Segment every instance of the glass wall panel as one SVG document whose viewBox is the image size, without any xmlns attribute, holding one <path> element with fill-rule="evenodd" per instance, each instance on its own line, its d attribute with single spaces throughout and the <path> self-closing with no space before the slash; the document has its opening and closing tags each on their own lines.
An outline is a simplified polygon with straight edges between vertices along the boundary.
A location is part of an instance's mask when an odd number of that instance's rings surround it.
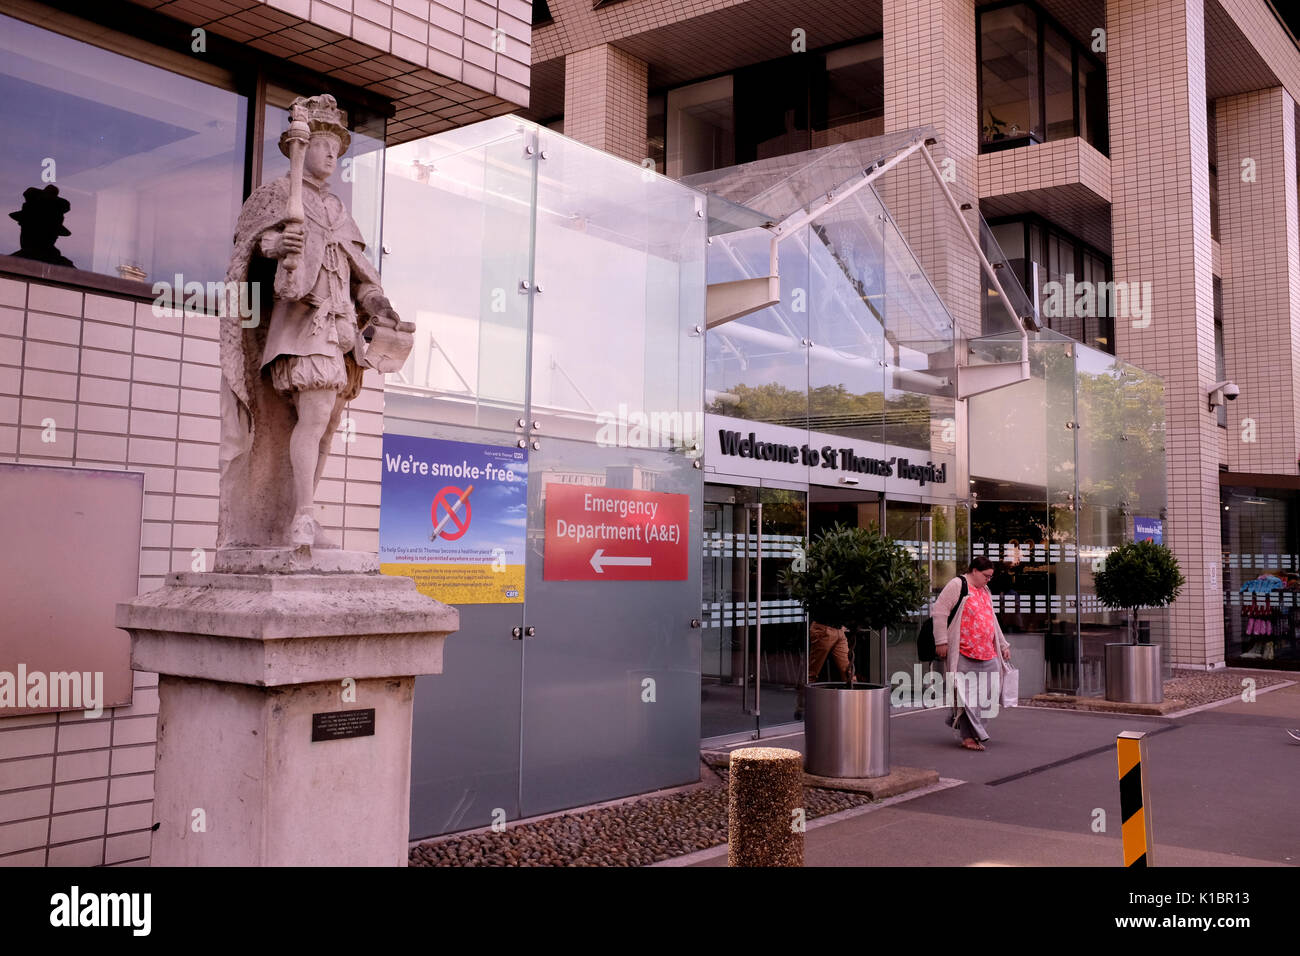
<svg viewBox="0 0 1300 956">
<path fill-rule="evenodd" d="M 698 776 L 700 664 L 700 552 L 686 545 L 701 538 L 703 473 L 687 445 L 701 440 L 703 347 L 705 219 L 702 196 L 682 186 L 513 118 L 502 117 L 387 151 L 391 235 L 384 282 L 397 310 L 418 324 L 413 359 L 387 382 L 386 432 L 528 449 L 527 514 L 503 515 L 501 525 L 516 524 L 525 540 L 523 603 L 460 605 L 461 628 L 449 643 L 447 674 L 431 683 L 417 708 L 414 728 L 412 830 L 417 836 L 484 825 L 498 806 L 514 818 L 694 781 Z M 592 546 L 592 573 L 547 563 L 547 495 L 560 485 L 676 496 L 685 518 L 654 554 Z M 672 563 L 670 540 L 681 542 L 685 566 Z M 591 405 L 577 405 L 564 389 L 593 398 Z M 627 575 L 605 573 L 611 565 L 639 569 Z M 637 430 L 637 415 L 663 411 Z M 596 401 L 612 414 L 601 423 Z"/>
<path fill-rule="evenodd" d="M 399 315 L 417 325 L 415 346 L 403 370 L 386 377 L 386 420 L 440 421 L 514 432 L 525 411 L 527 336 L 531 297 L 520 293 L 520 283 L 531 276 L 533 161 L 523 152 L 528 140 L 514 122 L 504 119 L 405 144 L 387 151 L 387 240 L 392 253 L 384 258 L 384 288 Z"/>
<path fill-rule="evenodd" d="M 1005 256 L 1007 265 L 1024 288 L 1009 290 L 1016 308 L 1027 308 L 1035 276 L 1038 283 L 1039 316 L 1043 324 L 1093 348 L 1114 354 L 1114 298 L 1100 292 L 1110 280 L 1110 260 L 1078 239 L 1032 217 L 996 223 L 989 228 L 990 236 L 981 235 L 981 244 L 996 270 L 1000 256 Z M 986 280 L 985 334 L 999 334 L 1008 330 L 1006 313 L 999 309 Z M 1027 242 L 1019 241 L 1023 229 Z"/>
<path fill-rule="evenodd" d="M 818 221 L 816 230 L 804 229 L 800 238 L 811 244 L 808 269 L 810 339 L 809 360 L 810 429 L 880 443 L 885 442 L 884 333 L 884 255 L 883 222 L 854 197 Z"/>
<path fill-rule="evenodd" d="M 1032 261 L 1027 255 L 1029 225 L 1023 221 L 1013 221 L 990 226 L 981 215 L 979 236 L 982 251 L 992 267 L 1015 315 L 1022 318 L 1035 315 L 1030 292 L 1034 276 L 1031 272 Z M 981 270 L 983 297 L 982 325 L 983 335 L 993 335 L 1017 331 L 1018 327 L 986 274 Z"/>
<path fill-rule="evenodd" d="M 970 464 L 975 508 L 971 517 L 974 554 L 985 553 L 1000 566 L 991 588 L 1000 598 L 1003 629 L 1009 634 L 1042 633 L 1046 690 L 1072 694 L 1103 694 L 1104 644 L 1124 639 L 1124 613 L 1106 610 L 1095 598 L 1094 574 L 1112 548 L 1132 539 L 1137 516 L 1164 525 L 1165 490 L 1163 384 L 1158 377 L 1045 330 L 1030 340 L 1030 380 L 970 399 Z M 1019 349 L 1018 336 L 980 338 L 971 344 L 979 361 L 1009 361 Z M 1153 641 L 1168 640 L 1167 611 L 1143 610 L 1139 619 L 1150 622 Z"/>
<path fill-rule="evenodd" d="M 806 429 L 809 415 L 808 358 L 804 343 L 809 335 L 808 301 L 820 293 L 822 284 L 810 284 L 807 246 L 794 237 L 782 244 L 780 255 L 781 281 L 781 303 L 728 322 L 707 332 L 706 369 L 706 410 L 715 414 Z M 708 275 L 710 284 L 769 275 L 771 233 L 762 229 L 750 229 L 714 237 L 708 248 Z"/>
<path fill-rule="evenodd" d="M 892 217 L 881 205 L 876 206 L 885 217 L 882 221 L 886 389 L 884 396 L 884 437 L 889 456 L 907 460 L 911 464 L 945 465 L 950 476 L 955 471 L 954 331 L 953 320 Z M 868 198 L 879 204 L 879 197 L 873 192 Z"/>
<path fill-rule="evenodd" d="M 959 541 L 962 548 L 961 557 L 965 559 L 967 540 L 964 525 L 968 511 L 954 506 L 892 500 L 886 501 L 884 526 L 887 534 L 912 553 L 920 570 L 929 583 L 929 602 L 898 627 L 889 629 L 886 636 L 885 682 L 892 682 L 892 676 L 900 672 L 908 674 L 915 697 L 913 704 L 920 705 L 922 686 L 914 679 L 914 667 L 919 661 L 916 648 L 916 637 L 920 626 L 930 613 L 932 603 L 946 583 L 966 568 L 968 561 L 959 559 Z"/>
<path fill-rule="evenodd" d="M 35 191 L 23 210 L 23 226 L 9 216 L 0 217 L 0 250 L 24 258 L 149 283 L 157 281 L 216 281 L 225 275 L 243 188 L 247 99 L 228 88 L 212 85 L 0 15 L 0 99 L 5 105 L 0 125 L 5 145 L 0 160 L 0 195 L 13 211 L 25 205 L 25 193 Z"/>
<path fill-rule="evenodd" d="M 1126 541 L 1126 516 L 1130 514 L 1136 489 L 1131 487 L 1128 456 L 1127 423 L 1128 383 L 1120 363 L 1106 354 L 1080 348 L 1076 357 L 1077 393 L 1077 461 L 1078 503 L 1077 544 L 1080 630 L 1081 638 L 1081 694 L 1103 693 L 1104 644 L 1126 642 L 1125 613 L 1106 610 L 1097 599 L 1092 577 L 1109 552 Z"/>
<path fill-rule="evenodd" d="M 538 174 L 530 391 L 531 416 L 548 435 L 637 446 L 686 449 L 702 438 L 700 409 L 703 337 L 697 328 L 704 313 L 706 221 L 702 197 L 693 190 L 580 143 L 546 134 L 541 138 Z M 614 436 L 623 421 L 628 423 L 622 442 Z"/>
<path fill-rule="evenodd" d="M 1165 389 L 1161 378 L 1128 363 L 1116 362 L 1121 374 L 1124 416 L 1124 449 L 1122 457 L 1123 492 L 1128 503 L 1127 540 L 1137 539 L 1135 520 L 1142 517 L 1148 522 L 1159 521 L 1164 545 L 1170 544 L 1167 514 L 1165 419 Z M 1166 651 L 1162 657 L 1167 677 L 1172 675 L 1172 656 L 1169 651 L 1169 609 L 1149 609 L 1140 612 L 1139 619 L 1150 623 L 1151 639 L 1164 644 Z"/>
<path fill-rule="evenodd" d="M 1075 440 L 1078 434 L 1075 398 L 1075 354 L 1078 346 L 1070 341 L 1042 341 L 1031 347 L 1031 356 L 1041 362 L 1045 381 L 1045 434 L 1049 544 L 1047 558 L 1052 571 L 1051 628 L 1045 653 L 1048 667 L 1048 688 L 1078 687 L 1082 683 L 1078 605 L 1078 530 L 1079 516 L 1077 492 L 1078 451 Z"/>
<path fill-rule="evenodd" d="M 1011 386 L 974 396 L 968 401 L 969 451 L 972 496 L 969 555 L 989 557 L 996 569 L 989 586 L 1000 624 L 1020 656 L 1041 661 L 1062 606 L 1060 575 L 1063 555 L 1067 554 L 1048 499 L 1049 487 L 1060 479 L 1048 477 L 1050 468 L 1072 465 L 1073 455 L 1063 460 L 1049 454 L 1048 407 L 1060 398 L 1049 386 L 1047 371 L 1062 350 L 1062 342 L 1050 340 L 1030 343 L 1031 378 Z M 977 340 L 973 344 L 978 361 L 1014 361 L 1020 357 L 1020 336 L 1006 335 Z M 1044 687 L 1044 671 L 1022 666 L 1022 694 Z"/>
</svg>

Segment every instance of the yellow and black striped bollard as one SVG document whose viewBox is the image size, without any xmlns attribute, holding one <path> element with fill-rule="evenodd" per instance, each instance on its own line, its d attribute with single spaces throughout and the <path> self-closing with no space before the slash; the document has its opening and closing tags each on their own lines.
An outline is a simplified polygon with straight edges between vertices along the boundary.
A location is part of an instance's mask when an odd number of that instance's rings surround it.
<svg viewBox="0 0 1300 956">
<path fill-rule="evenodd" d="M 1117 736 L 1117 752 L 1122 828 L 1123 859 L 1126 867 L 1153 867 L 1150 806 L 1147 800 L 1147 788 L 1141 765 L 1146 755 L 1145 732 L 1123 732 Z"/>
</svg>

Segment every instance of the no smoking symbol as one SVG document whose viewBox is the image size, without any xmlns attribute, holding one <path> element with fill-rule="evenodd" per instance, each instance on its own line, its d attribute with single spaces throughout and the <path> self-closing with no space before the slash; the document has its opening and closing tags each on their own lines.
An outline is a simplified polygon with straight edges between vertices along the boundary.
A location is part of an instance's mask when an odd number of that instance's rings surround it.
<svg viewBox="0 0 1300 956">
<path fill-rule="evenodd" d="M 468 497 L 473 485 L 464 490 L 454 486 L 447 486 L 438 491 L 433 500 L 431 510 L 431 518 L 434 525 L 433 538 L 441 537 L 449 541 L 455 541 L 464 535 L 469 527 L 471 519 L 471 507 Z"/>
</svg>

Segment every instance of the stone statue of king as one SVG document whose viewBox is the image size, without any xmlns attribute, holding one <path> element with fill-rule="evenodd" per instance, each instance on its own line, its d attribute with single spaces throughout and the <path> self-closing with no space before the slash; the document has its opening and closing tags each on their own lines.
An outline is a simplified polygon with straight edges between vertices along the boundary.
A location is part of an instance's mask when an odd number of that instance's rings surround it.
<svg viewBox="0 0 1300 956">
<path fill-rule="evenodd" d="M 241 321 L 238 308 L 227 308 L 221 321 L 222 417 L 218 549 L 302 549 L 339 547 L 322 530 L 315 509 L 315 494 L 346 404 L 359 394 L 365 368 L 394 372 L 402 366 L 413 342 L 414 325 L 401 321 L 382 292 L 378 270 L 365 256 L 361 232 L 340 199 L 329 191 L 327 182 L 350 142 L 345 116 L 331 95 L 295 99 L 279 147 L 290 160 L 289 173 L 254 190 L 240 211 L 225 287 L 229 296 L 242 283 L 251 283 L 253 319 Z"/>
</svg>

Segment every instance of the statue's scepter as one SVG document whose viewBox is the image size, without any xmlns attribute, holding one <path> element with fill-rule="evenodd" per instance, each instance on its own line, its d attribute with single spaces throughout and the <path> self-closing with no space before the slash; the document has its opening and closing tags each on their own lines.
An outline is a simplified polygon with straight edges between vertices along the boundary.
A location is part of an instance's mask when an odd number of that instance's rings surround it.
<svg viewBox="0 0 1300 956">
<path fill-rule="evenodd" d="M 290 168 L 288 179 L 289 191 L 284 219 L 286 223 L 304 224 L 305 216 L 302 194 L 305 153 L 310 141 L 310 132 L 306 106 L 296 102 L 291 108 L 289 125 L 284 137 L 287 143 Z M 281 297 L 296 298 L 292 285 L 297 269 L 301 263 L 301 252 L 292 252 L 284 257 L 276 277 L 276 294 Z"/>
</svg>

